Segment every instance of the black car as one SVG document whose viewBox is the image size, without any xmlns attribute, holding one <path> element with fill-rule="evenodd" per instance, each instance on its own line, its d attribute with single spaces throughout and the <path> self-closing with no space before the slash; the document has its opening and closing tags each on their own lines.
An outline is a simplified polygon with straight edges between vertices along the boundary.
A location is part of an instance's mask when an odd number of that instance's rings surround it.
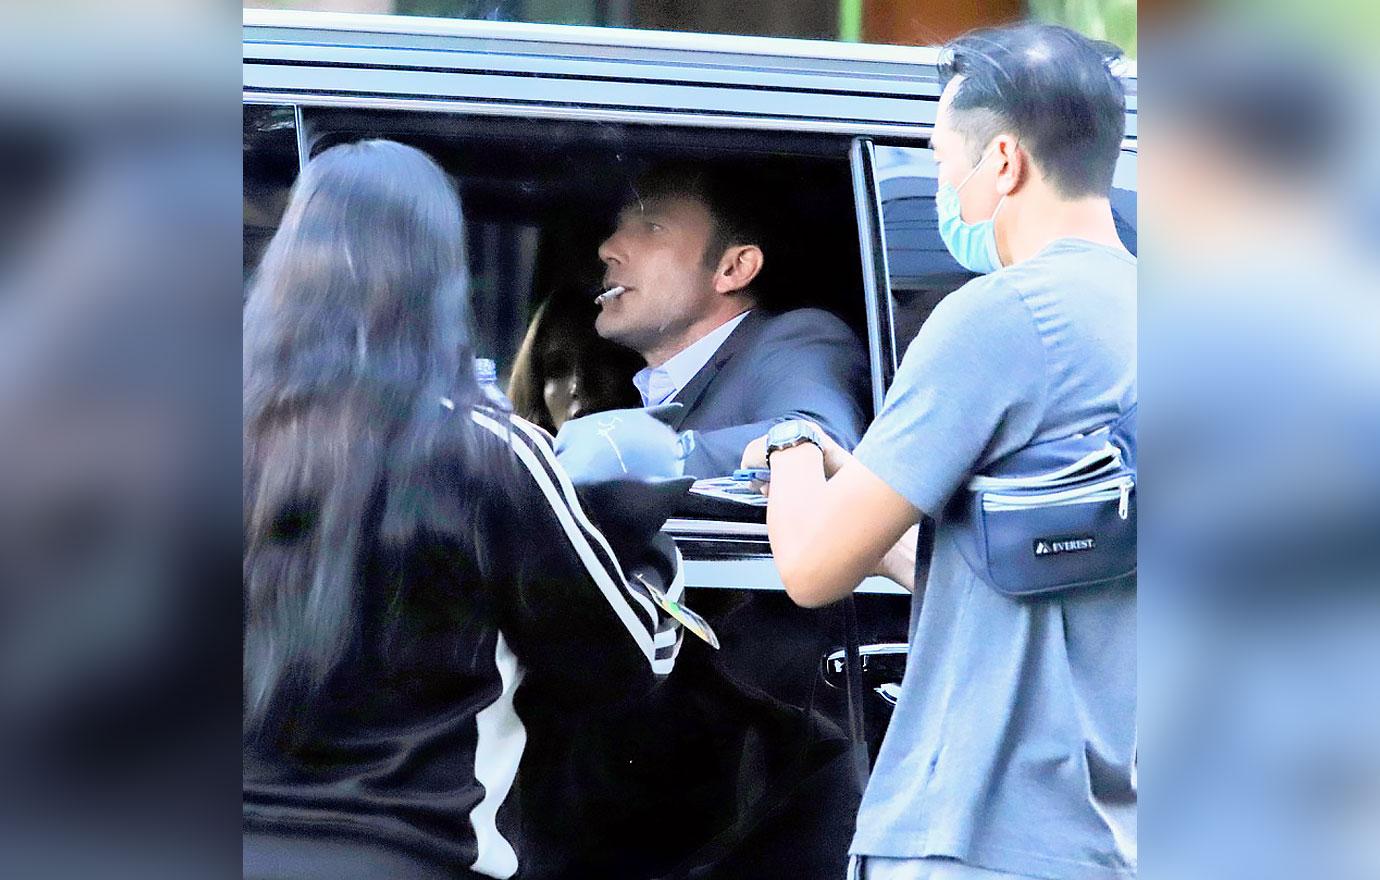
<svg viewBox="0 0 1380 880">
<path fill-rule="evenodd" d="M 542 291 L 572 283 L 598 283 L 596 247 L 609 231 L 635 168 L 662 159 L 703 159 L 752 167 L 763 187 L 746 195 L 772 215 L 786 250 L 783 304 L 826 307 L 849 323 L 869 351 L 873 413 L 878 410 L 905 348 L 940 299 L 973 277 L 951 259 L 938 235 L 935 209 L 936 169 L 928 143 L 940 92 L 934 49 L 474 21 L 246 10 L 244 34 L 245 261 L 248 272 L 274 231 L 295 175 L 308 157 L 337 142 L 383 136 L 424 148 L 456 178 L 467 216 L 480 352 L 508 370 Z M 688 641 L 672 677 L 684 680 L 680 715 L 715 720 L 682 745 L 714 752 L 705 766 L 644 768 L 645 773 L 688 790 L 709 774 L 727 779 L 680 831 L 710 839 L 697 863 L 718 866 L 716 876 L 814 876 L 842 859 L 852 830 L 858 774 L 880 745 L 905 663 L 912 598 L 888 579 L 869 578 L 849 600 L 818 611 L 798 608 L 787 597 L 772 563 L 761 510 L 721 511 L 702 507 L 666 525 L 686 559 L 687 603 L 714 624 L 723 647 L 717 652 Z M 1126 75 L 1128 118 L 1112 203 L 1126 245 L 1136 250 L 1136 80 Z"/>
</svg>

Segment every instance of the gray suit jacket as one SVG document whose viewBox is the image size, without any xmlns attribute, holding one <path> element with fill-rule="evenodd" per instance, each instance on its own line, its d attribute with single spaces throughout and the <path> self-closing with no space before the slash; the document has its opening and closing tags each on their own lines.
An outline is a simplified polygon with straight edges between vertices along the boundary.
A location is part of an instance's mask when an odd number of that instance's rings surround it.
<svg viewBox="0 0 1380 880">
<path fill-rule="evenodd" d="M 841 444 L 850 449 L 860 441 L 869 408 L 869 369 L 864 349 L 850 328 L 834 314 L 810 307 L 773 314 L 755 308 L 726 339 L 715 354 L 673 399 L 686 405 L 673 428 L 694 431 L 695 447 L 686 462 L 686 473 L 700 478 L 727 475 L 738 467 L 745 445 L 764 434 L 778 418 L 795 417 L 813 420 Z"/>
</svg>

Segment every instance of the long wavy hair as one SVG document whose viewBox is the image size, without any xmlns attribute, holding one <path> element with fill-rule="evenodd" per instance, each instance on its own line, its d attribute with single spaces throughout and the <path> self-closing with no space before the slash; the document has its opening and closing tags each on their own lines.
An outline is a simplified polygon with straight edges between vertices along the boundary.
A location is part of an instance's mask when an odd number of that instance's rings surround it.
<svg viewBox="0 0 1380 880">
<path fill-rule="evenodd" d="M 300 741 L 310 728 L 331 675 L 361 646 L 367 609 L 390 598 L 363 596 L 368 560 L 380 543 L 405 542 L 426 528 L 427 496 L 456 488 L 437 486 L 425 464 L 440 443 L 466 467 L 501 479 L 503 468 L 482 459 L 468 412 L 483 404 L 473 371 L 465 241 L 459 198 L 439 166 L 420 150 L 390 141 L 372 140 L 330 147 L 303 168 L 284 217 L 250 286 L 244 316 L 244 719 L 247 740 Z"/>
</svg>

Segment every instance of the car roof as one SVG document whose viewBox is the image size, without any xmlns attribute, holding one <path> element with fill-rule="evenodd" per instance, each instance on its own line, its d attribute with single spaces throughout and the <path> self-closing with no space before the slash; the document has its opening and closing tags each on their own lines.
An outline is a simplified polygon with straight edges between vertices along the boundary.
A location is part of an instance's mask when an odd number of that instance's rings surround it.
<svg viewBox="0 0 1380 880">
<path fill-rule="evenodd" d="M 576 46 L 662 50 L 785 58 L 833 59 L 865 64 L 872 62 L 935 65 L 942 50 L 937 46 L 916 46 L 652 30 L 415 16 L 319 12 L 245 8 L 243 12 L 246 28 L 295 28 L 334 32 L 465 37 L 521 43 L 539 43 Z M 1115 66 L 1120 77 L 1136 79 L 1136 62 L 1122 58 Z"/>
<path fill-rule="evenodd" d="M 291 28 L 340 33 L 361 33 L 472 38 L 520 43 L 536 42 L 556 45 L 678 51 L 696 53 L 718 53 L 767 57 L 831 59 L 859 62 L 935 63 L 939 48 L 833 42 L 817 40 L 547 24 L 398 15 L 358 14 L 245 8 L 243 12 L 246 28 Z"/>
<path fill-rule="evenodd" d="M 844 43 L 810 40 L 402 16 L 246 9 L 244 13 L 245 95 L 301 95 L 310 103 L 334 103 L 354 99 L 366 104 L 451 101 L 453 110 L 486 112 L 525 108 L 530 113 L 609 118 L 620 113 L 630 122 L 658 121 L 924 137 L 933 122 L 939 91 L 939 48 Z M 1128 141 L 1135 138 L 1135 79 L 1128 77 Z"/>
</svg>

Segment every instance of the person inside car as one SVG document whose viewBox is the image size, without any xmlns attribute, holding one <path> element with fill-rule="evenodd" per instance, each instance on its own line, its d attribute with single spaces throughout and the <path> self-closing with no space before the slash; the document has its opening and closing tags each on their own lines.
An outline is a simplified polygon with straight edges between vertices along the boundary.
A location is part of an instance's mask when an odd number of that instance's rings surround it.
<svg viewBox="0 0 1380 880">
<path fill-rule="evenodd" d="M 677 401 L 684 406 L 672 427 L 693 433 L 693 447 L 685 471 L 699 477 L 724 476 L 735 470 L 743 447 L 778 418 L 809 418 L 848 449 L 860 438 L 865 421 L 869 374 L 865 352 L 851 329 L 838 316 L 814 307 L 769 312 L 759 295 L 770 261 L 766 225 L 755 208 L 756 196 L 746 172 L 707 164 L 669 163 L 649 168 L 635 181 L 633 198 L 620 210 L 614 232 L 598 247 L 606 290 L 595 325 L 599 335 L 639 353 L 647 365 L 633 379 L 646 407 Z"/>
<path fill-rule="evenodd" d="M 515 358 L 507 393 L 515 413 L 553 434 L 569 419 L 610 409 L 639 406 L 639 396 L 631 380 L 642 363 L 636 354 L 602 338 L 593 330 L 598 308 L 582 290 L 557 290 L 537 308 Z"/>
<path fill-rule="evenodd" d="M 559 809 L 573 790 L 600 802 L 600 810 L 570 816 L 553 847 L 567 855 L 580 877 L 693 877 L 722 880 L 750 877 L 830 877 L 845 869 L 847 835 L 838 818 L 853 816 L 862 793 L 848 735 L 816 706 L 788 703 L 734 673 L 717 652 L 691 640 L 676 661 L 676 672 L 644 702 L 617 712 L 585 713 L 577 722 L 583 736 L 568 758 L 546 775 L 545 800 Z M 656 165 L 637 179 L 634 197 L 619 215 L 617 230 L 598 248 L 606 267 L 606 290 L 624 289 L 604 298 L 595 327 L 601 336 L 637 351 L 648 364 L 634 379 L 646 405 L 667 414 L 690 450 L 683 470 L 698 477 L 731 474 L 744 443 L 777 419 L 804 412 L 820 418 L 839 443 L 852 444 L 863 428 L 868 372 L 863 348 L 844 321 L 821 309 L 767 310 L 782 297 L 763 284 L 767 253 L 782 253 L 765 242 L 765 226 L 744 197 L 763 198 L 740 174 L 709 164 Z M 626 425 L 653 417 L 638 408 L 569 420 L 556 440 L 597 431 L 617 417 Z M 760 636 L 716 617 L 726 644 Z"/>
<path fill-rule="evenodd" d="M 531 877 L 532 828 L 564 817 L 522 810 L 524 779 L 558 746 L 543 741 L 565 702 L 608 707 L 649 693 L 669 670 L 680 631 L 631 579 L 675 585 L 678 555 L 663 542 L 634 550 L 624 534 L 619 556 L 586 514 L 544 433 L 484 398 L 473 372 L 464 232 L 459 201 L 436 162 L 410 146 L 376 140 L 331 147 L 307 164 L 251 287 L 244 317 L 243 773 L 244 873 L 246 878 Z M 557 864 L 547 876 L 569 876 Z"/>
</svg>

